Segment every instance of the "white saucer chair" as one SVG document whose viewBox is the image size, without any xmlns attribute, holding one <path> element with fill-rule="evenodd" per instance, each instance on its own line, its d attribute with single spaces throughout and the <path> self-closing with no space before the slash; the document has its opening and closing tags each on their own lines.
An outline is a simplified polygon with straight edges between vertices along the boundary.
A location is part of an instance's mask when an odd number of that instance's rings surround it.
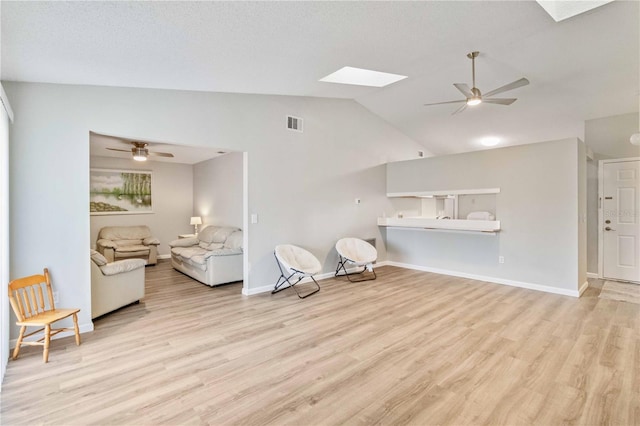
<svg viewBox="0 0 640 426">
<path fill-rule="evenodd" d="M 316 257 L 305 249 L 292 245 L 277 245 L 274 252 L 281 274 L 271 294 L 273 294 L 290 287 L 294 289 L 299 298 L 303 299 L 320 291 L 320 287 L 313 276 L 321 271 L 322 267 L 320 263 Z M 303 279 L 308 277 L 316 284 L 317 289 L 303 296 L 297 290 L 296 285 Z M 290 281 L 295 278 L 298 279 L 294 282 Z M 282 287 L 287 282 L 288 286 Z"/>
<path fill-rule="evenodd" d="M 363 240 L 356 238 L 343 238 L 338 241 L 335 246 L 337 252 L 339 256 L 339 261 L 336 269 L 335 276 L 347 276 L 350 282 L 355 282 L 371 280 L 375 280 L 377 277 L 373 268 L 373 264 L 377 259 L 377 251 L 374 246 Z M 365 270 L 371 272 L 372 276 L 355 280 L 351 279 L 351 275 L 357 275 L 364 274 Z M 346 268 L 346 264 L 358 267 L 363 267 L 363 271 L 349 273 Z"/>
</svg>

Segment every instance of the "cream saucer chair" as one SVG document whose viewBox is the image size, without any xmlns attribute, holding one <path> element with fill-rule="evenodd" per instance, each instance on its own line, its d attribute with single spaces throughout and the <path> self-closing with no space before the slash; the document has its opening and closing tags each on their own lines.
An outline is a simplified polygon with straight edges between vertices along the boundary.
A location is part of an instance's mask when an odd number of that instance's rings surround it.
<svg viewBox="0 0 640 426">
<path fill-rule="evenodd" d="M 300 299 L 303 299 L 320 291 L 320 287 L 313 276 L 321 271 L 322 267 L 320 263 L 316 257 L 308 251 L 293 245 L 278 245 L 275 249 L 274 254 L 281 274 L 272 292 L 274 294 L 287 288 L 293 288 Z M 297 290 L 296 285 L 303 279 L 309 277 L 315 284 L 317 289 L 303 296 Z M 294 283 L 290 280 L 297 278 Z M 286 282 L 288 286 L 282 287 Z"/>
<path fill-rule="evenodd" d="M 74 331 L 76 344 L 80 346 L 80 337 L 77 316 L 80 309 L 60 309 L 55 307 L 49 272 L 45 267 L 43 275 L 34 275 L 13 280 L 9 284 L 9 300 L 18 321 L 15 323 L 21 327 L 12 358 L 17 359 L 21 345 L 38 345 L 43 346 L 43 360 L 47 364 L 51 337 L 58 333 L 65 331 Z M 62 328 L 52 329 L 51 324 L 68 317 L 73 317 L 74 328 Z M 24 338 L 32 336 L 44 332 L 42 337 L 34 341 L 23 341 Z M 25 335 L 26 327 L 43 327 L 35 331 Z"/>
<path fill-rule="evenodd" d="M 377 277 L 373 268 L 373 264 L 377 259 L 377 250 L 372 245 L 365 241 L 357 238 L 343 238 L 338 241 L 335 247 L 339 257 L 339 261 L 336 269 L 335 276 L 347 276 L 348 280 L 352 282 L 375 280 Z M 350 276 L 364 274 L 365 271 L 369 271 L 373 277 L 363 278 L 354 281 Z M 349 273 L 346 268 L 347 265 L 352 265 L 356 267 L 363 267 L 363 271 Z"/>
</svg>

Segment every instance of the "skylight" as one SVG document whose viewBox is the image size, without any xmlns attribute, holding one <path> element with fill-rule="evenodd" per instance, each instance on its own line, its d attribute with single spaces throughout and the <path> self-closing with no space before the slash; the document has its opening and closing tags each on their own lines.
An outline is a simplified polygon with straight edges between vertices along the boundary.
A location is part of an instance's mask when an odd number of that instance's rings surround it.
<svg viewBox="0 0 640 426">
<path fill-rule="evenodd" d="M 553 19 L 557 22 L 564 20 L 596 8 L 611 2 L 611 0 L 572 1 L 548 0 L 537 0 L 537 1 Z"/>
<path fill-rule="evenodd" d="M 346 66 L 337 71 L 322 78 L 318 81 L 333 83 L 346 84 L 376 87 L 383 87 L 401 80 L 407 78 L 406 76 L 351 67 Z"/>
</svg>

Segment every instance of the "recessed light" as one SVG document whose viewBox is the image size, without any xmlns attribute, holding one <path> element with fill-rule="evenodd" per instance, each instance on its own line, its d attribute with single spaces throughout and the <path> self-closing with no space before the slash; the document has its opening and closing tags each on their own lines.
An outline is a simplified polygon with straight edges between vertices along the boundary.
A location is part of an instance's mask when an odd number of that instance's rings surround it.
<svg viewBox="0 0 640 426">
<path fill-rule="evenodd" d="M 500 143 L 500 138 L 491 136 L 487 137 L 485 137 L 480 140 L 481 144 L 488 147 L 495 146 Z"/>
<path fill-rule="evenodd" d="M 401 80 L 407 78 L 407 76 L 400 75 L 346 66 L 339 70 L 320 79 L 319 81 L 324 82 L 377 87 L 383 87 Z"/>
<path fill-rule="evenodd" d="M 602 0 L 580 1 L 550 0 L 537 0 L 541 7 L 557 22 L 564 20 L 604 5 L 613 1 L 614 0 Z"/>
</svg>

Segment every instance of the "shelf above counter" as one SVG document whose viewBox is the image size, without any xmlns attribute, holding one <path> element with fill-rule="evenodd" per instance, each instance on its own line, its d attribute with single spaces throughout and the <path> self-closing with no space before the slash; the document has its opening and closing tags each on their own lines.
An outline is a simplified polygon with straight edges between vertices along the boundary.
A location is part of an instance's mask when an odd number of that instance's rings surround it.
<svg viewBox="0 0 640 426">
<path fill-rule="evenodd" d="M 500 188 L 484 188 L 482 189 L 474 189 L 452 190 L 425 191 L 407 192 L 399 192 L 387 193 L 387 197 L 392 198 L 427 198 L 443 196 L 465 195 L 500 194 Z"/>
<path fill-rule="evenodd" d="M 378 218 L 378 226 L 407 228 L 428 229 L 477 232 L 495 233 L 500 231 L 500 221 L 473 220 L 455 219 L 439 219 L 420 217 L 406 217 L 404 218 Z"/>
</svg>

